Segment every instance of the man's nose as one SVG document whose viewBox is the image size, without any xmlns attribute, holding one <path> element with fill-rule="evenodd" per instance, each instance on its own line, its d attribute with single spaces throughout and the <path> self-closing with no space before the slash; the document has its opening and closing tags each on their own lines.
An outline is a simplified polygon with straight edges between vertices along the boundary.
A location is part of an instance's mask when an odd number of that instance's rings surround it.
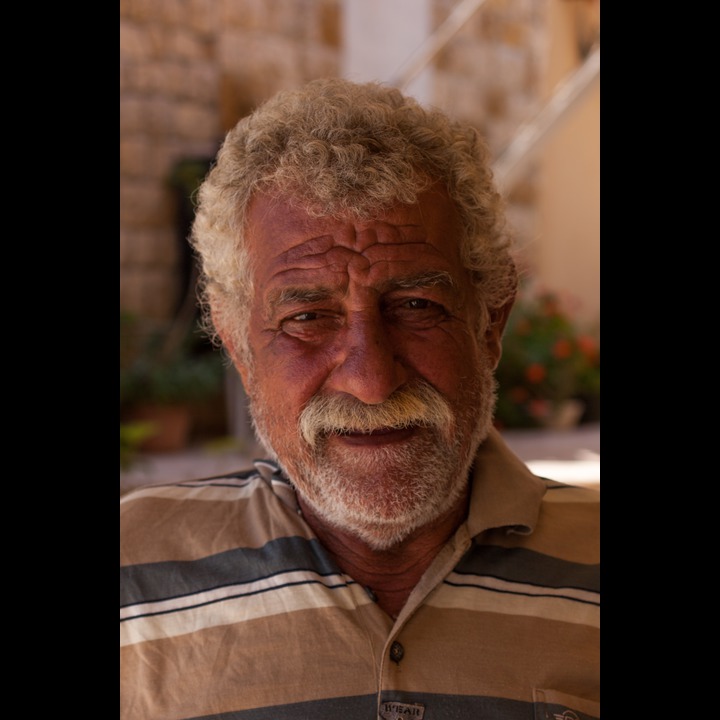
<svg viewBox="0 0 720 720">
<path fill-rule="evenodd" d="M 367 404 L 377 404 L 386 400 L 394 391 L 408 380 L 408 373 L 398 354 L 396 345 L 379 312 L 364 314 L 359 313 L 349 317 L 339 340 L 334 368 L 329 377 L 326 386 L 330 390 L 347 393 Z"/>
</svg>

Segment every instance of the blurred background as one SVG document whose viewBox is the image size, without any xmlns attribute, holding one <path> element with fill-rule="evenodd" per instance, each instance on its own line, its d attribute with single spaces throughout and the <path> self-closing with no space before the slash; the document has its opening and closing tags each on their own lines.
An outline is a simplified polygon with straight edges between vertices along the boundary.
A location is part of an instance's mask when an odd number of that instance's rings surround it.
<svg viewBox="0 0 720 720">
<path fill-rule="evenodd" d="M 490 144 L 498 183 L 509 202 L 509 219 L 515 233 L 523 279 L 520 297 L 507 330 L 500 379 L 497 425 L 527 462 L 573 461 L 570 477 L 599 484 L 600 273 L 599 0 L 120 0 L 120 385 L 121 487 L 224 472 L 260 455 L 248 420 L 243 389 L 219 353 L 199 334 L 195 287 L 197 270 L 186 239 L 193 216 L 193 195 L 229 128 L 274 92 L 326 75 L 387 82 L 478 127 Z M 562 480 L 567 469 L 557 464 L 543 469 Z"/>
</svg>

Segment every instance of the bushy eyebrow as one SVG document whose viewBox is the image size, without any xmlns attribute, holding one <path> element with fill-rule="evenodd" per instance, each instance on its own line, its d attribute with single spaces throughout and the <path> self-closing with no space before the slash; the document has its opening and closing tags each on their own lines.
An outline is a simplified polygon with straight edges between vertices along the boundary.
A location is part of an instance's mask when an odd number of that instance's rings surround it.
<svg viewBox="0 0 720 720">
<path fill-rule="evenodd" d="M 322 302 L 332 297 L 334 293 L 329 288 L 323 287 L 287 287 L 278 289 L 270 293 L 268 300 L 270 307 L 274 308 L 285 305 Z"/>
<path fill-rule="evenodd" d="M 456 282 L 450 273 L 445 271 L 427 271 L 413 275 L 391 279 L 386 282 L 387 289 L 420 289 L 441 286 L 451 288 L 456 286 Z"/>
<path fill-rule="evenodd" d="M 283 288 L 279 288 L 269 293 L 268 304 L 272 311 L 284 306 L 308 304 L 324 302 L 337 296 L 337 292 L 330 288 L 321 286 L 314 287 L 291 286 Z M 447 271 L 426 271 L 417 274 L 392 278 L 382 283 L 380 291 L 384 293 L 396 290 L 406 290 L 421 289 L 439 286 L 450 288 L 455 287 L 457 283 Z"/>
</svg>

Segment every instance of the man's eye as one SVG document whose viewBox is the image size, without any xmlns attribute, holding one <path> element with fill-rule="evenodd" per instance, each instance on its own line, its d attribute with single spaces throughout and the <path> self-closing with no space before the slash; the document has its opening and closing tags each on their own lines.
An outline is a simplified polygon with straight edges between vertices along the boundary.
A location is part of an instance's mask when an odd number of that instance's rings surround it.
<svg viewBox="0 0 720 720">
<path fill-rule="evenodd" d="M 385 311 L 391 320 L 400 324 L 419 329 L 434 327 L 448 317 L 448 313 L 441 304 L 425 298 L 408 298 L 392 304 Z"/>
<path fill-rule="evenodd" d="M 281 330 L 287 335 L 305 340 L 312 340 L 317 339 L 327 333 L 336 329 L 338 322 L 338 318 L 333 314 L 314 311 L 305 311 L 289 316 L 281 322 Z"/>
<path fill-rule="evenodd" d="M 406 301 L 404 304 L 408 309 L 419 310 L 424 310 L 428 309 L 432 306 L 437 306 L 436 304 L 426 299 L 418 298 L 414 298 Z"/>
<path fill-rule="evenodd" d="M 287 319 L 286 322 L 305 322 L 315 320 L 317 320 L 319 316 L 318 313 L 314 312 L 308 311 L 293 316 Z"/>
</svg>

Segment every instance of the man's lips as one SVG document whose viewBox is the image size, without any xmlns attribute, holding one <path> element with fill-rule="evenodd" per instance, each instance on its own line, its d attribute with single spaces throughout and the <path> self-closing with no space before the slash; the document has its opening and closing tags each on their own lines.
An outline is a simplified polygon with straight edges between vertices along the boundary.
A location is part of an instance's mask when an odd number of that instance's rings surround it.
<svg viewBox="0 0 720 720">
<path fill-rule="evenodd" d="M 334 433 L 328 437 L 337 440 L 344 444 L 360 446 L 374 446 L 406 440 L 412 436 L 418 429 L 417 425 L 404 428 L 380 428 L 369 432 L 351 431 L 344 431 L 340 433 Z"/>
</svg>

